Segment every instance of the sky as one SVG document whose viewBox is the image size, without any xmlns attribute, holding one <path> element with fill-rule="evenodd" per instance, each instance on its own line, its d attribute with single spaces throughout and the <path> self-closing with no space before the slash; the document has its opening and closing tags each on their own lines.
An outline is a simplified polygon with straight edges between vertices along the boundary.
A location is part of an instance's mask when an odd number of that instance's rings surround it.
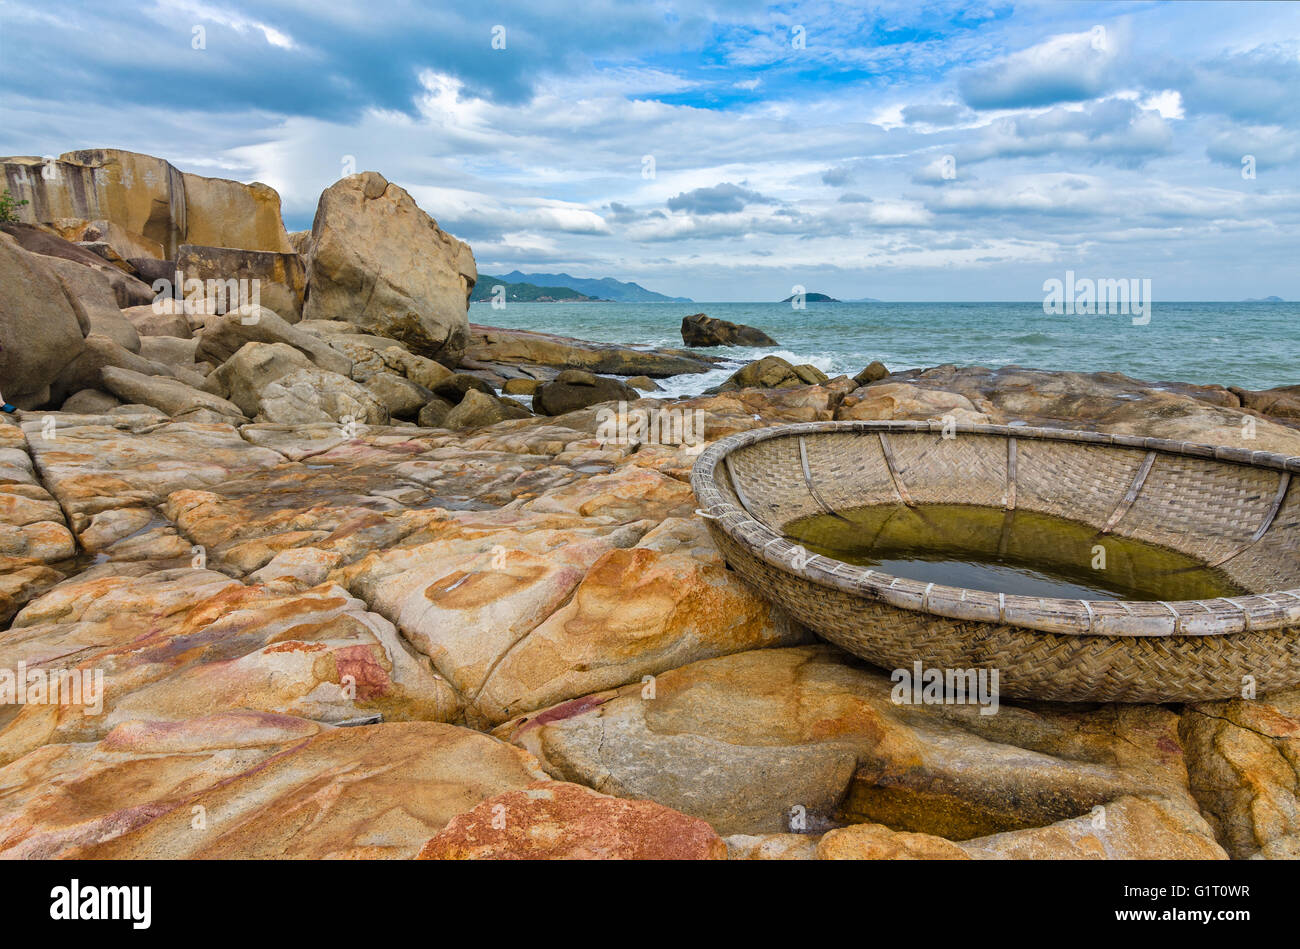
<svg viewBox="0 0 1300 949">
<path fill-rule="evenodd" d="M 310 227 L 319 193 L 344 174 L 373 169 L 404 188 L 447 230 L 471 244 L 481 273 L 558 272 L 635 281 L 660 292 L 707 301 L 780 300 L 799 286 L 847 300 L 1041 300 L 1049 278 L 1151 279 L 1154 300 L 1300 299 L 1300 3 L 975 3 L 550 1 L 433 3 L 318 0 L 143 0 L 137 3 L 0 1 L 0 154 L 51 155 L 88 147 L 116 147 L 162 156 L 186 172 L 268 183 L 279 191 L 290 230 Z"/>
</svg>

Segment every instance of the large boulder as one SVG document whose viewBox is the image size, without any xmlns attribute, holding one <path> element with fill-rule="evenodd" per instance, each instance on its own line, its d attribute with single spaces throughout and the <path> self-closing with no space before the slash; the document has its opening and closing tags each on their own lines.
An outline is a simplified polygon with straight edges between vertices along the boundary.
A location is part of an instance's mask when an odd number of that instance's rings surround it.
<svg viewBox="0 0 1300 949">
<path fill-rule="evenodd" d="M 7 401 L 24 408 L 34 408 L 48 399 L 50 385 L 58 375 L 82 350 L 85 334 L 72 301 L 59 279 L 47 264 L 47 259 L 24 251 L 10 236 L 0 234 L 0 390 Z"/>
<path fill-rule="evenodd" d="M 597 404 L 614 401 L 633 402 L 640 398 L 636 390 L 619 380 L 600 376 L 579 370 L 567 370 L 562 372 L 553 380 L 537 387 L 533 395 L 533 409 L 540 414 L 555 416 L 582 409 Z"/>
<path fill-rule="evenodd" d="M 681 328 L 682 338 L 686 345 L 694 347 L 723 346 L 739 346 L 760 347 L 777 345 L 776 341 L 761 330 L 746 325 L 709 317 L 704 313 L 683 317 Z"/>
<path fill-rule="evenodd" d="M 375 335 L 400 340 L 414 352 L 454 365 L 463 354 L 468 337 L 467 300 L 478 276 L 470 247 L 445 232 L 415 202 L 407 192 L 373 171 L 341 179 L 322 193 L 313 224 L 307 267 L 309 293 L 304 308 L 305 319 L 346 320 Z"/>
<path fill-rule="evenodd" d="M 246 300 L 254 291 L 257 296 L 256 302 L 278 314 L 289 323 L 297 323 L 301 318 L 306 275 L 301 259 L 296 253 L 282 253 L 185 244 L 180 247 L 176 258 L 177 280 L 184 283 L 193 279 L 204 280 L 206 290 L 209 281 L 224 292 L 226 303 L 214 312 L 226 312 L 239 306 L 231 300 Z"/>
<path fill-rule="evenodd" d="M 31 224 L 3 224 L 0 229 L 11 236 L 25 249 L 34 253 L 74 262 L 95 271 L 109 282 L 118 307 L 123 309 L 152 302 L 155 295 L 150 285 L 110 264 L 97 254 L 50 231 Z"/>
<path fill-rule="evenodd" d="M 85 311 L 89 324 L 90 333 L 107 337 L 132 353 L 138 353 L 140 349 L 140 337 L 134 325 L 123 313 L 119 307 L 111 285 L 107 278 L 95 270 L 62 258 L 50 257 L 47 264 L 62 280 L 65 286 Z"/>
<path fill-rule="evenodd" d="M 259 420 L 296 425 L 327 422 L 363 425 L 383 425 L 389 422 L 388 411 L 365 387 L 342 375 L 313 367 L 295 369 L 265 386 L 261 391 Z"/>
<path fill-rule="evenodd" d="M 820 385 L 830 380 L 827 376 L 810 364 L 794 365 L 778 356 L 770 355 L 747 365 L 728 378 L 716 391 L 725 392 L 749 388 L 790 388 L 808 385 Z"/>
<path fill-rule="evenodd" d="M 296 370 L 313 368 L 311 361 L 295 348 L 283 343 L 265 343 L 251 342 L 245 344 L 237 353 L 211 373 L 205 381 L 203 389 L 232 402 L 251 418 L 261 412 L 261 394 L 267 385 Z"/>
<path fill-rule="evenodd" d="M 6 186 L 16 199 L 29 202 L 17 211 L 20 220 L 31 223 L 108 221 L 161 247 L 166 258 L 173 258 L 183 243 L 288 253 L 293 251 L 282 221 L 278 193 L 257 181 L 250 184 L 183 173 L 161 158 L 115 149 L 90 149 L 66 153 L 54 162 L 35 157 L 0 159 Z"/>
<path fill-rule="evenodd" d="M 189 322 L 184 313 L 183 303 L 173 299 L 165 298 L 153 303 L 129 308 L 122 311 L 123 315 L 131 322 L 140 337 L 174 337 L 187 340 L 193 338 Z"/>
<path fill-rule="evenodd" d="M 267 308 L 259 307 L 240 312 L 232 312 L 213 319 L 204 326 L 196 352 L 196 359 L 219 365 L 231 357 L 248 342 L 285 343 L 302 352 L 320 369 L 350 377 L 352 370 L 352 361 L 318 336 L 301 330 L 291 325 Z"/>
<path fill-rule="evenodd" d="M 453 429 L 479 428 L 510 419 L 528 418 L 531 414 L 523 406 L 511 399 L 498 397 L 473 389 L 466 392 L 459 403 L 445 415 L 438 427 Z"/>
</svg>

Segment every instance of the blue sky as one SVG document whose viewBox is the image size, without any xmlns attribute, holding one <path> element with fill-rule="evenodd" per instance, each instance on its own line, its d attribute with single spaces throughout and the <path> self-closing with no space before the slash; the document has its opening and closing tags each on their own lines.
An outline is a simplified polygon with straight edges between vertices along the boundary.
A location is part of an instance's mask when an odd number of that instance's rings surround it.
<svg viewBox="0 0 1300 949">
<path fill-rule="evenodd" d="M 1044 280 L 1065 275 L 1151 278 L 1156 300 L 1234 299 L 1271 294 L 1300 299 L 1300 3 L 842 3 L 654 2 L 343 3 L 314 0 L 148 0 L 134 4 L 0 1 L 0 153 L 45 155 L 99 145 L 163 155 L 185 171 L 265 182 L 280 190 L 289 227 L 309 227 L 318 193 L 347 170 L 377 170 L 409 190 L 443 227 L 472 243 L 481 271 L 567 271 L 580 276 L 612 276 L 699 300 L 777 300 L 797 284 L 842 298 L 902 300 L 1039 300 Z M 1254 157 L 1255 178 L 1242 177 L 1242 160 Z"/>
</svg>

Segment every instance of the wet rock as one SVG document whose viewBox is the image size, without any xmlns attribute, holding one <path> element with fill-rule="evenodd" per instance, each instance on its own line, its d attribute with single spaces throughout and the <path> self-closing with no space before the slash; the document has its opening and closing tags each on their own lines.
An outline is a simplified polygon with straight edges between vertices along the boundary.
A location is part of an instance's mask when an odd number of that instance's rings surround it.
<svg viewBox="0 0 1300 949">
<path fill-rule="evenodd" d="M 681 333 L 685 345 L 695 347 L 722 346 L 739 346 L 762 347 L 779 345 L 773 339 L 761 330 L 748 326 L 710 317 L 701 313 L 682 318 Z"/>
<path fill-rule="evenodd" d="M 537 332 L 471 325 L 466 357 L 478 362 L 533 365 L 617 375 L 643 375 L 659 378 L 686 373 L 707 372 L 716 360 L 673 350 L 652 350 L 595 343 Z"/>
<path fill-rule="evenodd" d="M 621 381 L 579 370 L 566 370 L 551 381 L 538 386 L 533 397 L 534 410 L 541 414 L 555 416 L 611 401 L 634 402 L 640 397 L 634 388 Z"/>
<path fill-rule="evenodd" d="M 811 365 L 795 366 L 777 356 L 767 356 L 738 370 L 719 387 L 717 391 L 724 392 L 749 388 L 789 388 L 807 385 L 817 385 L 829 381 L 828 377 Z"/>
</svg>

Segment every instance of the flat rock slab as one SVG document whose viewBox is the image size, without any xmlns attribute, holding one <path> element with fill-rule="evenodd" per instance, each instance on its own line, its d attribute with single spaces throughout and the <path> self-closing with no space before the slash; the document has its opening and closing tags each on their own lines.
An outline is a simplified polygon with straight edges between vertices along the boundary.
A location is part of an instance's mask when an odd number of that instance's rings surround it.
<svg viewBox="0 0 1300 949">
<path fill-rule="evenodd" d="M 503 792 L 525 788 L 546 777 L 531 756 L 481 733 L 429 721 L 338 728 L 287 716 L 247 711 L 233 711 L 168 722 L 134 721 L 121 724 L 98 742 L 50 745 L 0 769 L 0 795 L 7 803 L 0 821 L 0 855 L 8 857 L 122 859 L 410 858 L 454 817 Z"/>
</svg>

